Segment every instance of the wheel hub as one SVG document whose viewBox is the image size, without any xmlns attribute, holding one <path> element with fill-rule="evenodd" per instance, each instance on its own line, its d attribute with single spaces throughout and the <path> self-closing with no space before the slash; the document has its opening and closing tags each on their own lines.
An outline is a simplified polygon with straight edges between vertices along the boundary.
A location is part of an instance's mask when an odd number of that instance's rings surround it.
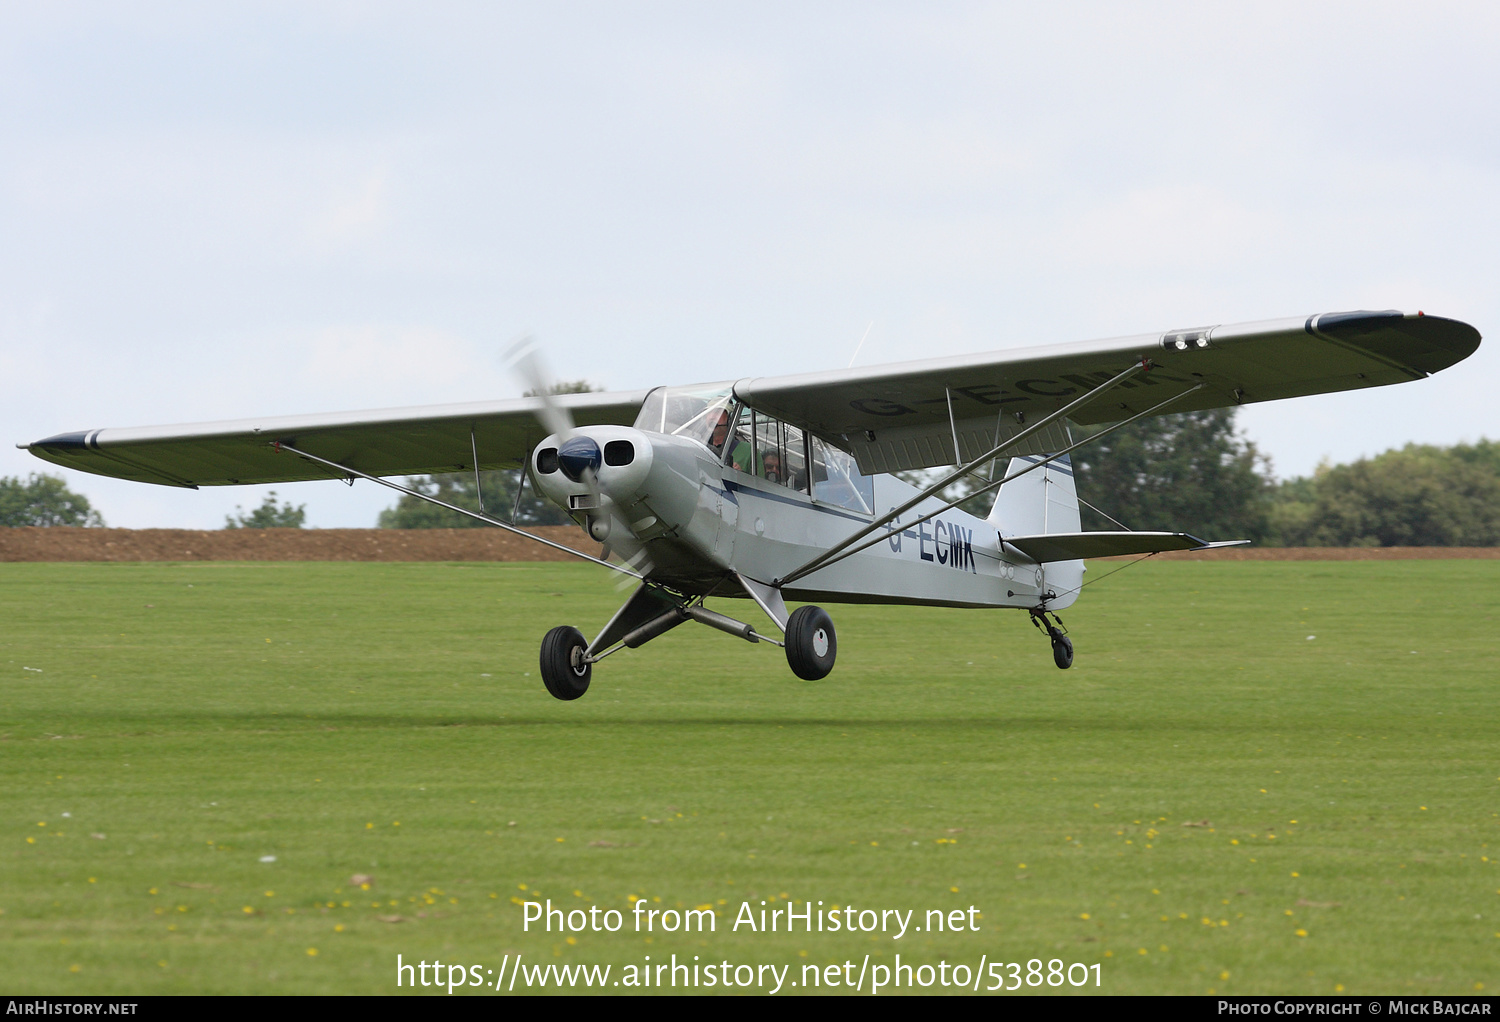
<svg viewBox="0 0 1500 1022">
<path fill-rule="evenodd" d="M 819 628 L 814 633 L 812 639 L 812 645 L 815 655 L 821 658 L 827 655 L 829 645 L 828 636 L 826 630 Z"/>
</svg>

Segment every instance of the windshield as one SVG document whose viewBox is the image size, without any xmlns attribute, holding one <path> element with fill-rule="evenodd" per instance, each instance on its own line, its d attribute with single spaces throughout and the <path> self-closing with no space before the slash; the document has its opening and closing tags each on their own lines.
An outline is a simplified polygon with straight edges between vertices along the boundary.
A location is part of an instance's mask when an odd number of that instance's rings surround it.
<svg viewBox="0 0 1500 1022">
<path fill-rule="evenodd" d="M 732 394 L 732 384 L 720 384 L 675 388 L 659 388 L 648 394 L 634 423 L 635 428 L 646 431 L 686 436 L 706 444 L 710 443 L 715 429 L 722 420 L 727 423 Z"/>
</svg>

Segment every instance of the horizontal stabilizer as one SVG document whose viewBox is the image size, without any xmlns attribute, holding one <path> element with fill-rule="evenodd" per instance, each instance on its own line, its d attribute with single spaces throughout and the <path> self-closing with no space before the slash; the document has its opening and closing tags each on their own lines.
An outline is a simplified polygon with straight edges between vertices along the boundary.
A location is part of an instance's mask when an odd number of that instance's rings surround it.
<svg viewBox="0 0 1500 1022">
<path fill-rule="evenodd" d="M 1010 537 L 1003 541 L 1037 563 L 1182 550 L 1197 550 L 1249 544 L 1249 540 L 1208 542 L 1184 533 L 1119 531 L 1066 533 Z"/>
</svg>

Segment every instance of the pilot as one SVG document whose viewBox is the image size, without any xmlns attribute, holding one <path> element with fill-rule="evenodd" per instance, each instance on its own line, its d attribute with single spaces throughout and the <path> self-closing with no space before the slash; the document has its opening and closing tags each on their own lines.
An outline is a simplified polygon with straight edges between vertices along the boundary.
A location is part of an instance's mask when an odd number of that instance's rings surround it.
<svg viewBox="0 0 1500 1022">
<path fill-rule="evenodd" d="M 712 430 L 707 445 L 715 455 L 722 455 L 729 428 L 729 412 L 725 409 L 720 409 L 717 421 Z"/>
<path fill-rule="evenodd" d="M 735 469 L 748 472 L 750 468 L 751 458 L 751 447 L 742 435 L 737 435 L 732 443 L 729 443 L 729 415 L 728 410 L 721 410 L 707 444 L 714 454 L 722 456 L 727 442 L 729 446 L 728 464 Z"/>
</svg>

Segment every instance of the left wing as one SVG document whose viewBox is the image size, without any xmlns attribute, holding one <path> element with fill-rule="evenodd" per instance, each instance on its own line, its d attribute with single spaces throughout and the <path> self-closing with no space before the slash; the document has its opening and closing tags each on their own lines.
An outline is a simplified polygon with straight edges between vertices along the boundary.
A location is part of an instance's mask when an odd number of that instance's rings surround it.
<svg viewBox="0 0 1500 1022">
<path fill-rule="evenodd" d="M 1418 380 L 1467 358 L 1480 344 L 1479 332 L 1463 322 L 1417 313 L 1361 311 L 1178 330 L 1097 341 L 1008 350 L 862 368 L 739 381 L 734 392 L 753 407 L 817 433 L 851 452 L 866 474 L 927 467 L 975 460 L 1023 428 L 1024 422 L 1054 410 L 1145 358 L 1154 364 L 1069 417 L 1079 423 L 1119 422 L 1177 393 L 1185 396 L 1163 412 L 1190 411 Z M 1052 453 L 1067 445 L 1060 421 L 1011 454 Z"/>
<path fill-rule="evenodd" d="M 156 427 L 109 428 L 62 434 L 19 446 L 54 464 L 107 476 L 184 487 L 281 482 L 341 477 L 337 472 L 274 448 L 277 440 L 374 476 L 409 475 L 474 470 L 476 450 L 480 470 L 517 467 L 533 445 L 547 434 L 536 418 L 544 403 L 536 397 L 501 401 L 240 420 Z M 569 411 L 578 425 L 631 424 L 647 391 L 558 395 L 550 401 Z"/>
</svg>

